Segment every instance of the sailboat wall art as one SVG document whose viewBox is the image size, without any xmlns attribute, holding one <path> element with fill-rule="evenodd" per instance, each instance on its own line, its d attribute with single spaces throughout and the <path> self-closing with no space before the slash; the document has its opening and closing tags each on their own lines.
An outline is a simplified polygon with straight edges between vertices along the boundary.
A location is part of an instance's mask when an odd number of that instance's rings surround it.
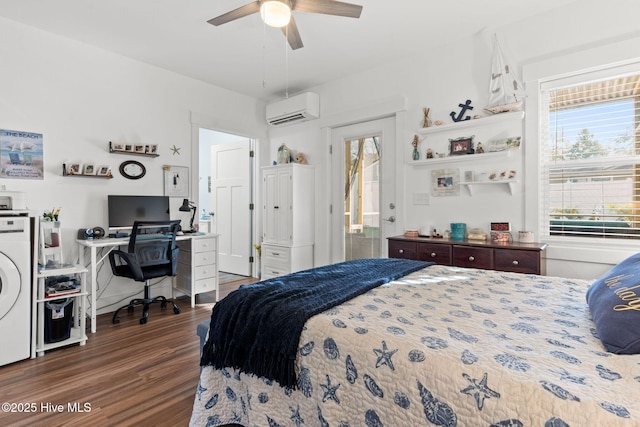
<svg viewBox="0 0 640 427">
<path fill-rule="evenodd" d="M 524 97 L 526 97 L 526 93 L 523 85 L 515 70 L 505 59 L 496 36 L 494 34 L 494 48 L 489 89 L 489 101 L 484 111 L 494 114 L 522 110 Z"/>
</svg>

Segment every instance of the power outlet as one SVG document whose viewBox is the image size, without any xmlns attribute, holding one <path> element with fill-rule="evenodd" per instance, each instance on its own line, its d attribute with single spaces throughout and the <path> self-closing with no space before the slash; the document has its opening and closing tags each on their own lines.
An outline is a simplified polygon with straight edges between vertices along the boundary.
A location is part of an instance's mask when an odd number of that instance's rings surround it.
<svg viewBox="0 0 640 427">
<path fill-rule="evenodd" d="M 430 194 L 428 193 L 413 193 L 413 204 L 416 205 L 430 205 Z"/>
</svg>

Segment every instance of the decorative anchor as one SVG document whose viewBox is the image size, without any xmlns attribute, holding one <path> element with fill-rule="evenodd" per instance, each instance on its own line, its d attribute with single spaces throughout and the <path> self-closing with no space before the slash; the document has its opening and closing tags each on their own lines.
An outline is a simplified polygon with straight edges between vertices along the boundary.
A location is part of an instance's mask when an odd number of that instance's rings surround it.
<svg viewBox="0 0 640 427">
<path fill-rule="evenodd" d="M 458 104 L 461 109 L 461 110 L 456 118 L 455 112 L 451 111 L 450 115 L 453 121 L 456 122 L 469 120 L 472 118 L 469 116 L 463 117 L 467 109 L 468 110 L 473 110 L 474 107 L 469 104 L 471 104 L 471 100 L 466 100 L 465 104 Z"/>
</svg>

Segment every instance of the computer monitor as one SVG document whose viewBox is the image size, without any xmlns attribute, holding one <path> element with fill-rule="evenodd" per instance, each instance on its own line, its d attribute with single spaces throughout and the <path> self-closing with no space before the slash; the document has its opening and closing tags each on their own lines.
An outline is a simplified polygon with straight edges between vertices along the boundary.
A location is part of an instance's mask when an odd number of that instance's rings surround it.
<svg viewBox="0 0 640 427">
<path fill-rule="evenodd" d="M 108 223 L 109 230 L 116 231 L 124 231 L 132 228 L 133 222 L 137 220 L 158 221 L 170 219 L 170 210 L 169 197 L 165 196 L 114 195 L 108 195 Z"/>
</svg>

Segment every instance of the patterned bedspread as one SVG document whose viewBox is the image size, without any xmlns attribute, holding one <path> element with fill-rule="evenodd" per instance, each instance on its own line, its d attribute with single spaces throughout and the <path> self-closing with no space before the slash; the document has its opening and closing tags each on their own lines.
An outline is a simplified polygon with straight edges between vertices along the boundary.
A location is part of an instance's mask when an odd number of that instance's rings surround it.
<svg viewBox="0 0 640 427">
<path fill-rule="evenodd" d="M 431 266 L 368 292 L 342 305 L 315 316 L 308 321 L 301 336 L 297 361 L 298 388 L 281 388 L 277 383 L 229 369 L 215 370 L 210 366 L 203 367 L 195 398 L 191 421 L 192 426 L 214 426 L 236 423 L 246 426 L 341 426 L 393 427 L 398 426 L 639 426 L 640 419 L 640 355 L 622 356 L 607 353 L 598 339 L 585 300 L 587 281 L 440 266 Z"/>
</svg>

